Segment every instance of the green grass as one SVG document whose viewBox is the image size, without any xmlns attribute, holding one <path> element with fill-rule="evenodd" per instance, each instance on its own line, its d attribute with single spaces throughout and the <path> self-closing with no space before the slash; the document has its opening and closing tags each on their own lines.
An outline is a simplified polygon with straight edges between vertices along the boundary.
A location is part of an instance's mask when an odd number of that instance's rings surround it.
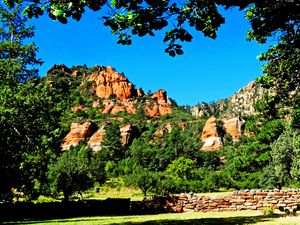
<svg viewBox="0 0 300 225">
<path fill-rule="evenodd" d="M 99 193 L 96 193 L 95 194 L 94 189 L 84 193 L 84 195 L 83 195 L 85 199 L 98 199 L 117 198 L 130 198 L 132 202 L 133 201 L 139 201 L 143 199 L 143 196 L 142 191 L 136 189 L 125 187 L 118 187 L 114 188 L 110 187 L 111 188 L 101 187 Z"/>
<path fill-rule="evenodd" d="M 66 225 L 106 225 L 113 224 L 136 225 L 163 225 L 167 224 L 174 225 L 239 225 L 244 224 L 267 225 L 300 225 L 300 216 L 288 217 L 284 217 L 283 215 L 279 215 L 272 217 L 266 217 L 262 215 L 262 212 L 256 211 L 242 211 L 240 212 L 226 212 L 192 213 L 170 214 L 147 215 L 127 216 L 112 216 L 90 217 L 82 217 L 66 219 L 40 220 L 15 221 L 11 222 L 6 222 L 2 223 L 8 225 L 16 224 L 52 225 L 57 225 L 61 224 Z"/>
</svg>

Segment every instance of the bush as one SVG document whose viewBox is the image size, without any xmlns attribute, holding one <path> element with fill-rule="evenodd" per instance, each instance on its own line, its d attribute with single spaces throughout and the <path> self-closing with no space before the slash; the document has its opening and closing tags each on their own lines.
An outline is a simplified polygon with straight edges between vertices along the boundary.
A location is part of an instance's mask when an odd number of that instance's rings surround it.
<svg viewBox="0 0 300 225">
<path fill-rule="evenodd" d="M 269 207 L 262 210 L 262 211 L 264 215 L 266 215 L 270 216 L 274 215 L 274 208 L 273 207 Z"/>
</svg>

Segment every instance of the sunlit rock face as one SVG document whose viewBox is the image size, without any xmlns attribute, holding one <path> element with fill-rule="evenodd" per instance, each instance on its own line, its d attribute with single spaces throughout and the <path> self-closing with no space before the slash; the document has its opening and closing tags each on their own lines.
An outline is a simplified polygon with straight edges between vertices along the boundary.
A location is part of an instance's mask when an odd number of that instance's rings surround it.
<svg viewBox="0 0 300 225">
<path fill-rule="evenodd" d="M 223 124 L 223 127 L 226 133 L 230 134 L 233 140 L 233 141 L 237 141 L 242 134 L 242 127 L 245 123 L 245 119 L 244 121 L 241 117 L 233 117 L 235 118 L 227 119 L 226 118 L 222 120 Z"/>
<path fill-rule="evenodd" d="M 101 150 L 103 141 L 104 141 L 105 132 L 105 128 L 106 128 L 108 124 L 102 124 L 99 128 L 90 138 L 88 142 L 89 147 L 94 151 L 97 152 Z"/>
<path fill-rule="evenodd" d="M 168 100 L 166 91 L 161 89 L 162 90 L 158 90 L 155 94 L 152 95 L 151 100 L 146 101 L 146 105 L 145 109 L 146 113 L 149 117 L 154 117 L 161 116 L 172 113 L 172 108 L 171 104 Z"/>
<path fill-rule="evenodd" d="M 126 124 L 120 127 L 121 142 L 122 146 L 126 146 L 130 145 L 133 139 L 133 138 L 137 136 L 138 132 L 137 128 L 134 125 L 130 124 Z"/>
<path fill-rule="evenodd" d="M 210 117 L 206 122 L 201 135 L 201 139 L 204 143 L 201 149 L 202 150 L 218 150 L 222 148 L 223 146 L 223 144 L 221 139 L 219 136 L 217 128 L 217 121 L 215 117 Z"/>
<path fill-rule="evenodd" d="M 87 79 L 89 80 L 87 81 L 94 82 L 94 86 L 96 94 L 99 98 L 102 98 L 107 99 L 111 97 L 115 97 L 121 99 L 126 99 L 134 97 L 136 93 L 134 86 L 126 77 L 113 70 L 112 67 L 108 66 L 105 70 L 100 71 L 93 74 Z"/>
<path fill-rule="evenodd" d="M 111 123 L 104 123 L 98 126 L 90 122 L 83 123 L 72 123 L 70 128 L 70 132 L 66 136 L 62 145 L 62 150 L 68 150 L 71 146 L 75 146 L 79 144 L 79 142 L 85 140 L 89 139 L 87 143 L 92 150 L 96 152 L 100 151 L 103 146 L 103 142 L 105 141 L 105 131 L 107 127 L 111 125 Z M 137 136 L 138 131 L 134 125 L 130 124 L 126 124 L 120 127 L 120 138 L 122 146 L 128 146 L 132 142 L 133 138 Z"/>
<path fill-rule="evenodd" d="M 66 137 L 65 136 L 64 141 L 61 147 L 62 147 L 62 150 L 66 150 L 70 148 L 71 146 L 75 146 L 79 144 L 79 142 L 86 139 L 87 138 L 91 137 L 97 129 L 97 127 L 94 123 L 90 122 L 81 123 L 75 122 L 71 124 L 70 130 Z"/>
</svg>

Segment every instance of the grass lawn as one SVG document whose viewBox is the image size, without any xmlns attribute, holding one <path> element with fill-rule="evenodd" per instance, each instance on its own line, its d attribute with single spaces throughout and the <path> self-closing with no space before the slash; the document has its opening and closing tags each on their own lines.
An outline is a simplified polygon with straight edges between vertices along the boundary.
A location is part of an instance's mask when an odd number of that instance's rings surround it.
<svg viewBox="0 0 300 225">
<path fill-rule="evenodd" d="M 22 221 L 4 222 L 3 224 L 9 225 L 16 224 L 48 225 L 57 225 L 61 224 L 68 225 L 104 225 L 113 224 L 136 225 L 147 225 L 151 224 L 156 225 L 162 225 L 166 224 L 175 225 L 239 225 L 244 224 L 267 225 L 300 225 L 300 215 L 292 217 L 284 217 L 283 215 L 271 217 L 264 217 L 260 211 L 242 211 L 240 212 L 225 212 L 193 213 L 169 214 L 147 215 L 125 216 L 112 216 L 90 217 L 83 217 L 63 219 L 43 220 L 30 220 Z"/>
</svg>

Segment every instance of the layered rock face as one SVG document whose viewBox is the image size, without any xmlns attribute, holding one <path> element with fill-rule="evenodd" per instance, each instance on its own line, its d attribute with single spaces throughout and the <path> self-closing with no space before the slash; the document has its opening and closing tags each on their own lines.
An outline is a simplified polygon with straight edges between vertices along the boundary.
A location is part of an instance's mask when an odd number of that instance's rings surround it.
<svg viewBox="0 0 300 225">
<path fill-rule="evenodd" d="M 172 108 L 171 104 L 168 100 L 166 91 L 161 89 L 162 90 L 158 90 L 154 95 L 152 95 L 151 100 L 146 101 L 146 108 L 145 106 L 146 114 L 150 117 L 162 116 L 164 115 L 172 113 Z"/>
<path fill-rule="evenodd" d="M 239 90 L 236 94 L 232 95 L 229 99 L 230 111 L 231 114 L 235 113 L 236 116 L 238 114 L 243 116 L 248 115 L 252 115 L 256 114 L 254 107 L 254 103 L 264 95 L 267 91 L 266 89 L 262 88 L 260 84 L 258 84 L 254 81 L 252 81 L 245 87 Z"/>
<path fill-rule="evenodd" d="M 120 74 L 114 70 L 109 66 L 104 70 L 93 74 L 88 78 L 88 81 L 93 82 L 95 82 L 94 85 L 95 90 L 96 94 L 99 98 L 103 98 L 106 99 L 112 96 L 114 96 L 120 99 L 126 99 L 130 98 L 134 96 L 136 92 L 132 83 L 130 83 L 126 77 Z"/>
<path fill-rule="evenodd" d="M 230 134 L 233 140 L 233 141 L 237 141 L 238 139 L 242 134 L 242 127 L 245 122 L 246 121 L 239 117 L 235 117 L 235 118 L 228 119 L 224 119 L 222 120 L 223 124 L 223 127 L 226 133 Z"/>
<path fill-rule="evenodd" d="M 116 114 L 120 112 L 126 112 L 129 114 L 135 114 L 137 110 L 136 109 L 135 105 L 137 104 L 137 101 L 129 100 L 130 99 L 126 99 L 124 100 L 104 100 L 102 101 L 104 106 L 104 108 L 102 112 L 104 114 Z"/>
<path fill-rule="evenodd" d="M 217 119 L 214 117 L 210 117 L 206 122 L 202 132 L 201 138 L 204 143 L 204 144 L 201 149 L 202 150 L 218 150 L 222 148 L 223 147 L 222 138 L 221 138 L 217 128 Z M 242 128 L 245 122 L 241 117 L 235 117 L 228 119 L 224 118 L 221 120 L 222 124 L 222 129 L 228 134 L 232 137 L 233 141 L 237 142 L 239 138 L 243 133 L 243 128 Z"/>
<path fill-rule="evenodd" d="M 201 149 L 202 150 L 218 150 L 222 148 L 223 146 L 223 144 L 221 139 L 219 136 L 217 128 L 217 121 L 215 117 L 210 117 L 206 122 L 201 135 L 201 139 L 204 143 L 204 144 Z"/>
<path fill-rule="evenodd" d="M 94 92 L 99 99 L 92 102 L 92 105 L 76 105 L 71 108 L 72 111 L 83 111 L 88 109 L 89 107 L 100 108 L 99 112 L 105 114 L 111 114 L 113 115 L 122 112 L 130 114 L 136 114 L 139 103 L 143 103 L 144 99 L 140 98 L 145 95 L 141 88 L 135 89 L 133 84 L 123 75 L 114 70 L 111 66 L 106 67 L 100 66 L 96 66 L 92 68 L 91 75 L 87 76 L 88 72 L 79 68 L 81 66 L 73 67 L 74 70 L 70 69 L 62 64 L 60 65 L 55 65 L 46 73 L 49 78 L 54 71 L 60 76 L 76 76 L 81 77 L 92 84 L 91 90 Z M 172 113 L 172 104 L 168 101 L 167 92 L 164 90 L 159 90 L 145 102 L 145 112 L 147 116 L 152 117 L 160 116 Z M 89 91 L 89 88 L 85 88 L 84 91 Z"/>
<path fill-rule="evenodd" d="M 104 141 L 105 129 L 108 124 L 102 124 L 99 129 L 92 135 L 88 142 L 89 147 L 94 151 L 97 152 L 101 150 L 103 141 Z"/>
<path fill-rule="evenodd" d="M 80 141 L 84 140 L 89 137 L 91 137 L 96 130 L 97 130 L 97 126 L 91 122 L 87 122 L 83 123 L 72 123 L 70 129 L 70 131 L 64 139 L 64 142 L 61 147 L 62 147 L 62 150 L 66 150 L 70 148 L 71 146 L 75 146 L 79 144 Z"/>
<path fill-rule="evenodd" d="M 97 125 L 91 122 L 86 122 L 84 123 L 72 123 L 71 126 L 70 131 L 65 138 L 62 146 L 62 150 L 68 150 L 72 146 L 78 145 L 80 141 L 90 138 L 88 142 L 89 147 L 91 147 L 93 151 L 97 152 L 101 150 L 105 135 L 105 129 L 112 123 L 106 123 L 99 125 L 99 129 Z M 135 126 L 131 124 L 126 124 L 120 127 L 120 138 L 122 146 L 128 146 L 137 134 L 137 130 Z"/>
</svg>

